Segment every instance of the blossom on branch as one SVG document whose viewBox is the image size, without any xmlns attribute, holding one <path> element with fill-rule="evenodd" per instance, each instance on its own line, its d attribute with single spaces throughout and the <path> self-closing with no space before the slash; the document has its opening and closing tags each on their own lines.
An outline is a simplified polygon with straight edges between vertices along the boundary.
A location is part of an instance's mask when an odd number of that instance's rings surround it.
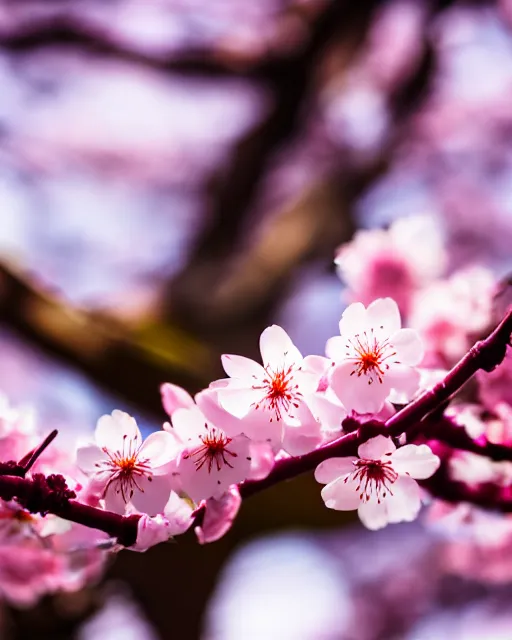
<svg viewBox="0 0 512 640">
<path fill-rule="evenodd" d="M 151 433 L 143 443 L 141 434 L 134 418 L 119 410 L 114 410 L 111 415 L 102 416 L 98 421 L 95 433 L 96 443 L 77 449 L 77 465 L 90 477 L 94 488 L 104 500 L 106 509 L 119 513 L 124 513 L 129 503 L 142 512 L 152 515 L 162 512 L 170 496 L 171 487 L 168 475 L 169 466 L 176 453 L 174 439 L 164 431 Z"/>
<path fill-rule="evenodd" d="M 276 429 L 280 427 L 281 421 L 296 419 L 297 410 L 307 394 L 315 392 L 318 385 L 319 377 L 311 371 L 303 370 L 303 357 L 286 332 L 279 326 L 273 325 L 262 332 L 260 339 L 260 348 L 263 366 L 248 358 L 236 355 L 222 355 L 223 367 L 230 378 L 225 385 L 217 387 L 219 401 L 223 408 L 236 417 L 243 418 L 254 408 L 262 413 L 268 421 L 277 423 Z"/>
<path fill-rule="evenodd" d="M 251 441 L 248 437 L 242 434 L 228 436 L 224 430 L 208 421 L 198 406 L 188 409 L 180 408 L 173 413 L 172 426 L 164 425 L 173 436 L 181 449 L 177 464 L 175 482 L 179 483 L 178 490 L 182 491 L 196 503 L 212 497 L 219 497 L 233 485 L 248 479 L 259 479 L 265 477 L 273 466 L 274 459 L 270 445 Z"/>
<path fill-rule="evenodd" d="M 379 435 L 360 445 L 358 449 L 358 457 L 354 456 L 328 459 L 319 464 L 315 472 L 315 480 L 326 485 L 322 490 L 322 497 L 327 507 L 336 510 L 348 511 L 357 509 L 359 517 L 365 526 L 374 530 L 382 528 L 388 524 L 414 520 L 418 514 L 421 506 L 421 492 L 416 480 L 428 478 L 433 475 L 440 465 L 440 461 L 427 445 L 416 445 L 410 444 L 397 449 L 391 438 Z"/>
<path fill-rule="evenodd" d="M 393 400 L 393 391 L 401 398 L 405 397 L 410 399 L 419 386 L 420 375 L 415 366 L 419 364 L 423 357 L 423 345 L 417 332 L 411 329 L 402 329 L 399 310 L 393 299 L 386 298 L 374 301 L 366 308 L 362 303 L 354 303 L 345 310 L 339 324 L 341 336 L 329 339 L 326 346 L 326 353 L 335 363 L 330 379 L 331 386 L 345 408 L 360 413 L 378 413 L 387 399 Z"/>
</svg>

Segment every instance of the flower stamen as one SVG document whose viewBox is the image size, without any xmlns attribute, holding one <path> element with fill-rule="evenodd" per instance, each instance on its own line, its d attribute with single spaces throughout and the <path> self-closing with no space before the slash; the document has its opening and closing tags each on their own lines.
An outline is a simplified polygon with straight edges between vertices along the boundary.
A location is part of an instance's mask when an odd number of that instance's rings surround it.
<svg viewBox="0 0 512 640">
<path fill-rule="evenodd" d="M 302 397 L 302 392 L 298 391 L 299 385 L 295 382 L 293 377 L 296 370 L 294 365 L 287 366 L 289 367 L 274 370 L 269 366 L 265 367 L 266 375 L 259 385 L 253 385 L 253 389 L 264 391 L 264 396 L 259 402 L 254 404 L 255 409 L 259 409 L 265 407 L 274 413 L 276 420 L 282 420 L 283 411 L 287 415 L 292 407 L 298 408 Z M 272 417 L 269 421 L 273 421 Z"/>
<path fill-rule="evenodd" d="M 368 385 L 373 384 L 375 380 L 382 384 L 385 373 L 389 368 L 388 360 L 396 355 L 388 339 L 380 341 L 376 337 L 372 328 L 369 334 L 365 331 L 361 334 L 357 334 L 353 337 L 348 339 L 345 345 L 347 359 L 354 362 L 355 367 L 350 375 L 365 375 L 368 379 Z"/>
<path fill-rule="evenodd" d="M 378 505 L 388 494 L 393 495 L 391 486 L 398 478 L 398 473 L 393 469 L 391 461 L 373 460 L 360 459 L 354 462 L 356 469 L 353 473 L 346 477 L 344 481 L 345 483 L 351 478 L 358 481 L 356 489 L 362 502 L 369 502 L 373 494 L 376 494 Z"/>
<path fill-rule="evenodd" d="M 196 449 L 193 453 L 184 455 L 185 460 L 190 457 L 195 458 L 194 462 L 197 471 L 206 464 L 208 468 L 208 473 L 211 473 L 214 465 L 219 473 L 223 464 L 233 469 L 233 465 L 229 461 L 228 456 L 236 458 L 238 454 L 226 448 L 233 439 L 228 437 L 215 428 L 208 428 L 206 424 L 207 433 L 199 437 L 203 445 Z"/>
</svg>

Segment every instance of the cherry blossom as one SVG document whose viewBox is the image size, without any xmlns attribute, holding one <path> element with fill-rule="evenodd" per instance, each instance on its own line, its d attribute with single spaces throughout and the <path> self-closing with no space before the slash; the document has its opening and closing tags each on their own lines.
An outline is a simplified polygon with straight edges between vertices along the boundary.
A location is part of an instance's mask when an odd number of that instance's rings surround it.
<svg viewBox="0 0 512 640">
<path fill-rule="evenodd" d="M 326 486 L 322 490 L 322 497 L 327 507 L 336 510 L 358 510 L 358 515 L 365 526 L 371 529 L 379 529 L 390 523 L 415 520 L 421 506 L 421 492 L 416 480 L 429 478 L 439 467 L 440 461 L 427 445 L 416 445 L 410 444 L 397 449 L 391 438 L 379 435 L 358 446 L 358 457 L 331 458 L 321 463 L 315 471 L 315 479 Z"/>
<path fill-rule="evenodd" d="M 77 449 L 77 465 L 90 477 L 94 487 L 105 501 L 106 509 L 123 514 L 129 503 L 147 514 L 153 515 L 162 511 L 169 498 L 171 487 L 167 474 L 169 465 L 176 453 L 174 440 L 164 431 L 152 433 L 143 443 L 141 434 L 134 418 L 119 410 L 114 410 L 111 415 L 102 416 L 98 421 L 95 433 L 96 443 Z"/>
<path fill-rule="evenodd" d="M 231 486 L 249 478 L 255 479 L 265 477 L 273 466 L 274 459 L 270 445 L 251 441 L 248 437 L 242 434 L 229 436 L 219 427 L 208 421 L 198 406 L 188 409 L 182 408 L 174 411 L 172 426 L 164 425 L 173 435 L 177 442 L 181 443 L 181 451 L 178 459 L 177 472 L 180 489 L 196 503 L 211 497 L 219 497 Z"/>
<path fill-rule="evenodd" d="M 202 544 L 213 542 L 221 538 L 231 527 L 241 506 L 241 499 L 239 491 L 236 486 L 232 486 L 218 498 L 209 498 L 204 504 L 205 511 L 202 524 L 194 529 L 199 543 Z"/>
<path fill-rule="evenodd" d="M 295 418 L 296 412 L 306 393 L 313 393 L 317 388 L 319 377 L 310 371 L 302 371 L 303 357 L 286 332 L 279 326 L 273 325 L 262 332 L 260 339 L 260 348 L 263 366 L 248 358 L 236 355 L 222 355 L 223 367 L 230 378 L 226 384 L 217 387 L 219 401 L 223 408 L 236 417 L 243 418 L 253 409 L 262 412 L 268 420 L 278 422 Z"/>
<path fill-rule="evenodd" d="M 436 281 L 416 293 L 411 306 L 411 311 L 408 317 L 410 325 L 419 332 L 428 348 L 426 362 L 429 367 L 439 366 L 448 367 L 464 354 L 478 337 L 489 327 L 492 321 L 492 302 L 495 289 L 495 281 L 491 272 L 483 267 L 472 267 L 454 273 L 449 279 Z"/>
<path fill-rule="evenodd" d="M 359 413 L 377 413 L 382 407 L 387 399 L 393 400 L 393 391 L 401 400 L 405 397 L 411 398 L 419 386 L 420 375 L 415 366 L 421 362 L 423 355 L 423 345 L 418 335 L 413 329 L 402 329 L 399 310 L 395 302 L 389 298 L 376 300 L 367 307 L 360 303 L 354 303 L 345 310 L 340 321 L 340 337 L 329 338 L 326 348 L 327 355 L 337 364 L 332 371 L 330 380 L 332 388 L 347 411 L 355 411 Z"/>
<path fill-rule="evenodd" d="M 400 218 L 393 223 L 388 230 L 376 229 L 358 231 L 351 242 L 343 245 L 338 249 L 335 260 L 340 277 L 349 286 L 351 299 L 368 304 L 376 298 L 389 296 L 394 298 L 403 313 L 408 311 L 415 292 L 441 274 L 447 261 L 440 229 L 431 216 L 419 216 Z"/>
</svg>

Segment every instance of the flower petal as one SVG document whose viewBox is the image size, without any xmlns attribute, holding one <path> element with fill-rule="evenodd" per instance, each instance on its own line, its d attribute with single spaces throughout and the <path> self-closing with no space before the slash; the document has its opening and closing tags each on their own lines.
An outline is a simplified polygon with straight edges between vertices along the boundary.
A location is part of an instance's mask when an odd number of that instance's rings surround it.
<svg viewBox="0 0 512 640">
<path fill-rule="evenodd" d="M 196 527 L 195 532 L 197 536 L 199 543 L 203 544 L 215 541 L 222 537 L 230 528 L 237 514 L 241 504 L 241 499 L 237 486 L 232 486 L 227 491 L 217 498 L 211 498 L 206 501 L 205 510 L 203 521 L 200 527 Z"/>
<path fill-rule="evenodd" d="M 354 510 L 358 508 L 361 502 L 358 488 L 359 482 L 351 476 L 347 476 L 344 478 L 340 478 L 328 484 L 322 489 L 321 494 L 327 508 L 344 511 Z"/>
<path fill-rule="evenodd" d="M 77 448 L 76 457 L 76 464 L 85 474 L 93 474 L 98 472 L 102 462 L 108 459 L 107 453 L 106 455 L 103 450 L 96 445 L 89 445 Z"/>
<path fill-rule="evenodd" d="M 273 369 L 298 364 L 302 361 L 302 355 L 284 329 L 277 325 L 272 325 L 263 331 L 260 338 L 260 349 L 263 363 L 265 367 L 270 365 Z"/>
<path fill-rule="evenodd" d="M 361 503 L 358 509 L 358 514 L 361 521 L 369 530 L 377 530 L 385 527 L 388 523 L 388 517 L 386 505 L 386 498 L 379 503 L 376 499 L 371 499 L 369 502 Z"/>
<path fill-rule="evenodd" d="M 393 391 L 390 397 L 391 401 L 397 404 L 406 404 L 411 400 L 419 388 L 421 376 L 418 370 L 406 365 L 396 364 L 392 364 L 386 374 L 390 385 Z"/>
<path fill-rule="evenodd" d="M 424 355 L 424 344 L 418 332 L 409 328 L 399 329 L 399 330 L 390 337 L 390 342 L 396 352 L 398 360 L 405 365 L 414 366 L 419 365 Z"/>
<path fill-rule="evenodd" d="M 425 479 L 431 477 L 437 470 L 440 464 L 440 460 L 438 456 L 433 453 L 429 446 L 425 444 L 419 445 L 408 444 L 396 450 L 391 456 L 393 467 L 398 474 L 402 475 L 406 475 L 416 479 Z"/>
<path fill-rule="evenodd" d="M 221 356 L 221 361 L 226 374 L 232 378 L 245 379 L 255 378 L 260 380 L 265 376 L 265 372 L 262 366 L 254 360 L 243 356 L 231 354 L 225 354 Z"/>
<path fill-rule="evenodd" d="M 121 514 L 125 514 L 127 503 L 124 498 L 121 490 L 121 486 L 119 482 L 114 481 L 108 486 L 104 497 L 106 510 Z M 130 496 L 125 496 L 128 500 Z"/>
<path fill-rule="evenodd" d="M 270 444 L 263 442 L 250 442 L 250 450 L 251 464 L 248 479 L 259 480 L 268 476 L 274 465 L 275 461 L 275 457 Z"/>
<path fill-rule="evenodd" d="M 156 472 L 160 467 L 162 474 L 166 471 L 163 469 L 172 459 L 177 458 L 180 449 L 175 438 L 165 431 L 157 431 L 149 435 L 144 442 L 140 449 L 139 456 L 142 458 L 148 458 L 150 466 Z"/>
<path fill-rule="evenodd" d="M 163 512 L 170 497 L 171 489 L 171 483 L 169 477 L 165 476 L 149 476 L 144 475 L 136 480 L 137 485 L 134 489 L 131 502 L 136 509 L 141 512 L 152 516 Z"/>
<path fill-rule="evenodd" d="M 416 481 L 406 475 L 398 478 L 392 486 L 392 492 L 385 498 L 384 502 L 387 512 L 387 519 L 389 523 L 410 522 L 416 518 L 421 508 L 421 495 L 419 486 Z"/>
<path fill-rule="evenodd" d="M 105 447 L 111 451 L 122 450 L 125 441 L 131 441 L 136 446 L 141 443 L 142 439 L 140 431 L 134 418 L 122 411 L 118 410 L 114 410 L 111 415 L 104 415 L 98 420 L 95 432 L 95 436 L 96 442 L 101 448 Z"/>
<path fill-rule="evenodd" d="M 393 299 L 389 298 L 380 298 L 371 303 L 367 309 L 367 317 L 368 325 L 381 331 L 388 336 L 398 331 L 401 326 L 401 321 L 400 314 L 397 303 Z"/>
<path fill-rule="evenodd" d="M 347 356 L 347 342 L 345 337 L 336 336 L 328 339 L 326 344 L 325 351 L 328 358 L 337 362 L 343 361 Z"/>
<path fill-rule="evenodd" d="M 163 407 L 167 414 L 172 418 L 173 412 L 179 408 L 189 408 L 194 405 L 194 401 L 188 392 L 184 389 L 176 385 L 169 383 L 163 383 L 160 388 Z"/>
<path fill-rule="evenodd" d="M 214 458 L 209 465 L 209 460 L 204 458 L 204 448 L 199 447 L 185 450 L 179 459 L 178 468 L 183 489 L 192 500 L 197 503 L 204 499 L 219 496 L 233 484 L 237 484 L 248 478 L 251 470 L 251 458 L 250 440 L 244 436 L 236 436 L 226 447 L 224 451 L 226 464 L 223 459 L 218 459 L 219 465 Z"/>
<path fill-rule="evenodd" d="M 254 389 L 250 387 L 246 388 L 235 388 L 228 387 L 216 389 L 220 405 L 227 411 L 234 416 L 238 418 L 244 418 L 255 405 L 262 401 L 265 392 L 260 389 Z"/>
<path fill-rule="evenodd" d="M 388 453 L 392 453 L 396 451 L 396 447 L 391 438 L 383 435 L 379 435 L 370 439 L 358 447 L 358 454 L 360 458 L 368 460 L 379 460 Z"/>
<path fill-rule="evenodd" d="M 358 458 L 354 456 L 350 456 L 346 457 L 332 458 L 322 461 L 315 470 L 315 480 L 320 483 L 325 484 L 331 483 L 340 478 L 343 478 L 356 470 L 354 465 Z"/>
<path fill-rule="evenodd" d="M 189 409 L 177 409 L 173 416 L 172 427 L 172 434 L 176 437 L 180 439 L 185 446 L 194 446 L 198 439 L 204 432 L 206 419 L 198 407 L 195 406 Z"/>
<path fill-rule="evenodd" d="M 337 397 L 348 411 L 355 411 L 359 413 L 376 413 L 380 411 L 390 391 L 390 384 L 387 375 L 382 376 L 382 382 L 375 378 L 372 378 L 364 374 L 358 375 L 355 367 L 352 362 L 346 361 L 333 368 L 331 376 L 331 386 Z"/>
<path fill-rule="evenodd" d="M 367 326 L 367 317 L 366 310 L 363 304 L 359 302 L 349 305 L 343 312 L 339 325 L 340 333 L 342 337 L 350 336 L 359 332 Z"/>
</svg>

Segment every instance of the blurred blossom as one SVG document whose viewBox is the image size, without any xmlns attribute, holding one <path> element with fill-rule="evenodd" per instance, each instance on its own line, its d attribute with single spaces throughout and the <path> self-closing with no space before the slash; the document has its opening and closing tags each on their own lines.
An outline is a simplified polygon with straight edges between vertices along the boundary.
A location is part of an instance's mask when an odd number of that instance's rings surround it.
<svg viewBox="0 0 512 640">
<path fill-rule="evenodd" d="M 96 640 L 100 638 L 104 640 L 158 640 L 159 636 L 129 593 L 117 586 L 115 590 L 110 584 L 110 591 L 100 611 L 94 615 L 82 626 L 77 635 L 77 640 Z"/>
<path fill-rule="evenodd" d="M 234 555 L 223 572 L 206 614 L 205 630 L 203 636 L 204 640 L 239 640 L 243 638 L 253 638 L 303 640 L 335 640 L 345 626 L 350 610 L 346 589 L 338 573 L 331 563 L 327 554 L 308 536 L 292 535 L 280 537 L 251 543 Z"/>
</svg>

